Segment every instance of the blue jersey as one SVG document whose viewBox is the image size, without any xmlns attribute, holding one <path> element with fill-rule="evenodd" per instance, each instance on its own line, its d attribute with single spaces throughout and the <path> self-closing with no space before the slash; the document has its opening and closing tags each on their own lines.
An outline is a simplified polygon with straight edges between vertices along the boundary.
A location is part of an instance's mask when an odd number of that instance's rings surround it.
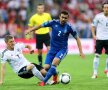
<svg viewBox="0 0 108 90">
<path fill-rule="evenodd" d="M 50 46 L 51 46 L 51 50 L 55 50 L 56 51 L 62 49 L 67 49 L 68 43 L 68 38 L 70 33 L 75 39 L 77 36 L 77 32 L 71 28 L 73 27 L 68 23 L 63 24 L 65 25 L 61 25 L 59 20 L 52 20 L 47 22 L 46 22 L 42 24 L 42 27 L 51 27 L 52 29 L 51 37 L 51 41 Z"/>
</svg>

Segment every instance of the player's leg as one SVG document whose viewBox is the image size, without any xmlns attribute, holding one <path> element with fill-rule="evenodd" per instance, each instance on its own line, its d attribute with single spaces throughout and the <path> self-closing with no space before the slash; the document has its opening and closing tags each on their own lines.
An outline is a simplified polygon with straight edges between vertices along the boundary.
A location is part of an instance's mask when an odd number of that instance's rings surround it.
<svg viewBox="0 0 108 90">
<path fill-rule="evenodd" d="M 50 36 L 48 32 L 47 35 L 46 33 L 43 39 L 43 41 L 47 48 L 47 52 L 50 50 Z M 52 59 L 55 57 L 53 57 L 54 55 L 51 57 L 48 56 L 48 53 L 47 56 L 49 57 L 46 57 L 45 63 L 44 67 L 46 71 L 47 70 L 48 71 L 50 67 L 51 62 L 52 64 Z M 51 60 L 47 59 L 50 58 L 51 59 Z"/>
<path fill-rule="evenodd" d="M 97 78 L 98 70 L 99 63 L 100 57 L 100 55 L 102 51 L 103 46 L 103 42 L 99 40 L 96 40 L 96 45 L 95 49 L 96 47 L 95 56 L 93 62 L 93 75 L 92 77 L 93 79 Z"/>
<path fill-rule="evenodd" d="M 35 65 L 37 69 L 41 72 L 41 73 L 45 78 L 45 76 L 47 72 L 41 65 L 38 65 L 34 63 L 31 63 Z"/>
<path fill-rule="evenodd" d="M 43 66 L 42 65 L 42 49 L 38 49 L 38 59 L 39 65 Z"/>
<path fill-rule="evenodd" d="M 25 79 L 28 79 L 34 76 L 31 71 L 32 70 L 27 70 L 27 68 L 26 70 L 27 66 L 25 66 L 21 68 L 18 73 L 18 76 Z"/>
<path fill-rule="evenodd" d="M 43 39 L 43 41 L 47 48 L 47 51 L 51 50 L 50 49 L 50 36 L 48 32 L 47 35 L 46 33 Z"/>
<path fill-rule="evenodd" d="M 43 81 L 44 79 L 44 78 L 39 69 L 36 65 L 32 64 L 29 64 L 29 66 L 28 64 L 26 68 L 28 72 L 29 71 L 31 70 L 34 76 L 38 78 L 39 80 Z M 42 68 L 41 66 L 40 69 Z"/>
<path fill-rule="evenodd" d="M 57 74 L 56 69 L 57 65 L 59 65 L 59 64 L 64 57 L 65 55 L 66 57 L 67 51 L 68 50 L 62 50 L 58 52 L 53 60 L 52 64 L 45 77 L 44 81 L 39 84 L 40 86 L 44 86 L 45 83 L 49 80 L 51 76 Z"/>
<path fill-rule="evenodd" d="M 106 64 L 105 71 L 104 71 L 106 74 L 108 78 L 108 40 L 105 40 L 104 43 L 105 52 L 106 56 Z"/>
<path fill-rule="evenodd" d="M 56 54 L 57 53 L 52 52 L 52 50 L 50 50 L 47 54 L 45 61 L 45 67 L 44 65 L 45 70 L 47 70 L 48 71 L 51 65 L 54 58 Z M 39 85 L 40 86 L 44 86 L 46 84 L 44 82 L 40 82 Z"/>
<path fill-rule="evenodd" d="M 105 71 L 104 72 L 107 76 L 108 78 L 108 53 L 106 57 L 106 62 Z"/>
<path fill-rule="evenodd" d="M 42 53 L 43 43 L 42 36 L 37 34 L 36 35 L 36 47 L 38 50 L 38 59 L 39 65 L 43 66 L 42 65 Z"/>
<path fill-rule="evenodd" d="M 53 58 L 54 60 L 55 55 L 53 55 L 55 54 L 51 55 L 46 58 L 44 67 L 47 72 L 49 70 L 52 63 Z M 58 77 L 58 73 L 56 73 L 53 75 L 53 79 L 52 84 L 53 84 L 57 83 Z M 51 59 L 48 59 L 49 58 Z M 50 84 L 51 84 L 51 83 L 50 82 Z"/>
<path fill-rule="evenodd" d="M 50 50 L 47 54 L 45 61 L 44 65 L 45 63 L 44 68 L 47 72 L 48 71 L 51 65 L 54 58 L 56 54 L 57 53 L 52 52 L 52 50 Z"/>
</svg>

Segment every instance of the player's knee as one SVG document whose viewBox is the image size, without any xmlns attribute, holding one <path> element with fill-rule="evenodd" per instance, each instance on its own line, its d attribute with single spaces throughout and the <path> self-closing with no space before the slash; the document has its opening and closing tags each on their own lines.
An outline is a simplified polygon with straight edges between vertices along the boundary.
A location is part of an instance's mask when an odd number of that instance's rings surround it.
<svg viewBox="0 0 108 90">
<path fill-rule="evenodd" d="M 31 70 L 35 65 L 33 64 L 31 64 L 27 66 L 27 70 Z"/>
<path fill-rule="evenodd" d="M 47 71 L 45 69 L 41 69 L 43 70 L 40 70 L 41 73 L 44 77 L 46 75 Z"/>
<path fill-rule="evenodd" d="M 50 66 L 49 64 L 48 64 L 44 66 L 44 68 L 47 72 L 49 70 Z"/>
<path fill-rule="evenodd" d="M 100 55 L 99 54 L 95 54 L 96 59 L 97 58 L 100 58 Z"/>
<path fill-rule="evenodd" d="M 40 55 L 42 55 L 42 50 L 40 48 L 38 51 L 38 55 L 42 56 Z"/>
<path fill-rule="evenodd" d="M 59 65 L 60 61 L 60 59 L 58 58 L 54 58 L 53 63 L 52 61 L 52 65 L 56 66 Z"/>
</svg>

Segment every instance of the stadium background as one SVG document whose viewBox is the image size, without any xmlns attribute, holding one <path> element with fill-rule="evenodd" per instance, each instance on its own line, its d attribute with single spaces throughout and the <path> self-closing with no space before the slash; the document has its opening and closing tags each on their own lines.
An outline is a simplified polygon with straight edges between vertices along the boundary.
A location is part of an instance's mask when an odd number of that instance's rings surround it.
<svg viewBox="0 0 108 90">
<path fill-rule="evenodd" d="M 90 54 L 94 52 L 94 41 L 90 38 L 92 37 L 91 32 L 91 25 L 90 25 L 95 15 L 101 11 L 101 4 L 103 0 L 0 0 L 0 42 L 3 42 L 1 43 L 0 44 L 0 49 L 4 49 L 5 45 L 2 38 L 6 35 L 9 34 L 13 35 L 16 39 L 19 39 L 16 41 L 20 41 L 23 42 L 27 44 L 31 44 L 35 50 L 35 44 L 34 36 L 31 37 L 32 40 L 28 40 L 24 34 L 24 31 L 27 29 L 28 25 L 28 21 L 31 15 L 33 15 L 35 12 L 36 14 L 36 5 L 40 3 L 44 3 L 45 5 L 45 11 L 50 13 L 53 19 L 57 19 L 60 11 L 63 10 L 68 10 L 70 14 L 69 22 L 72 24 L 74 29 L 76 29 L 79 34 L 80 38 L 82 38 L 82 43 L 83 49 L 85 53 Z M 73 36 L 70 36 L 69 43 L 69 53 L 73 53 L 77 54 L 78 52 L 78 50 L 75 42 L 72 37 Z M 46 49 L 44 45 L 43 53 L 44 52 L 46 52 Z M 38 52 L 37 51 L 37 50 L 34 51 Z"/>
</svg>

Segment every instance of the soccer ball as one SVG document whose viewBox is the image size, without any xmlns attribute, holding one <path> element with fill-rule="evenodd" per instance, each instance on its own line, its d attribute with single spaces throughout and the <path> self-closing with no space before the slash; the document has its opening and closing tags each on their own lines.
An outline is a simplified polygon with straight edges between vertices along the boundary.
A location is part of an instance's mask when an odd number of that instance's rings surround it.
<svg viewBox="0 0 108 90">
<path fill-rule="evenodd" d="M 70 74 L 66 73 L 62 73 L 59 78 L 59 81 L 64 84 L 68 84 L 70 82 L 71 78 Z"/>
</svg>

